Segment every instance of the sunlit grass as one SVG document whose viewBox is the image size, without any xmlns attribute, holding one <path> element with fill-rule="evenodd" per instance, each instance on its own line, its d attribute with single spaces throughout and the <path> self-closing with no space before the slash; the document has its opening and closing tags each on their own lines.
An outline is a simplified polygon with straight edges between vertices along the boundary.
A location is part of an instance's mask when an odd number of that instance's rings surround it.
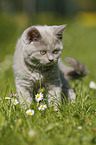
<svg viewBox="0 0 96 145">
<path fill-rule="evenodd" d="M 2 97 L 0 99 L 0 131 L 1 129 L 0 136 L 0 144 L 4 145 L 4 140 L 7 140 L 6 144 L 10 143 L 26 145 L 27 144 L 45 144 L 49 145 L 49 143 L 52 144 L 67 144 L 72 145 L 73 143 L 80 144 L 86 144 L 90 145 L 96 143 L 95 141 L 96 137 L 95 135 L 96 129 L 96 124 L 95 115 L 96 111 L 95 107 L 95 103 L 92 97 L 90 94 L 88 94 L 81 89 L 80 91 L 76 92 L 77 97 L 76 101 L 77 102 L 73 104 L 69 102 L 68 104 L 61 104 L 61 107 L 59 107 L 59 111 L 55 111 L 53 108 L 49 108 L 49 107 L 42 111 L 39 110 L 37 105 L 36 103 L 32 104 L 30 110 L 22 108 L 19 104 L 14 105 L 11 100 L 12 99 L 6 99 Z M 18 142 L 14 143 L 16 138 L 17 138 Z M 34 110 L 34 112 L 31 111 Z"/>
<path fill-rule="evenodd" d="M 95 67 L 96 57 L 95 58 L 96 52 L 96 43 L 95 39 L 96 31 L 96 27 L 87 27 L 83 26 L 75 19 L 71 21 L 66 19 L 60 18 L 55 17 L 50 14 L 48 18 L 43 14 L 38 16 L 38 18 L 32 18 L 32 20 L 29 18 L 24 19 L 24 14 L 22 18 L 22 16 L 18 15 L 13 18 L 13 17 L 6 15 L 0 16 L 0 33 L 1 31 L 0 40 L 0 145 L 31 145 L 62 145 L 71 145 L 75 144 L 80 145 L 91 145 L 96 144 L 96 90 L 89 87 L 90 80 L 96 82 L 96 71 Z M 63 102 L 57 111 L 52 106 L 51 108 L 47 106 L 46 109 L 42 110 L 41 109 L 43 104 L 42 104 L 38 106 L 37 102 L 33 103 L 29 108 L 20 107 L 20 103 L 15 104 L 18 100 L 11 101 L 13 100 L 4 97 L 12 97 L 12 93 L 14 98 L 16 92 L 13 72 L 12 67 L 13 55 L 15 48 L 16 43 L 21 34 L 22 34 L 23 30 L 33 24 L 44 24 L 44 23 L 49 25 L 56 24 L 63 24 L 67 23 L 68 25 L 65 30 L 64 35 L 63 44 L 64 48 L 62 56 L 61 56 L 63 61 L 65 57 L 72 57 L 78 60 L 87 65 L 89 71 L 89 75 L 82 81 L 75 81 L 70 83 L 74 90 L 76 94 L 76 103 L 72 104 Z M 34 110 L 34 115 L 30 115 L 32 110 Z M 29 109 L 29 115 L 25 112 Z"/>
</svg>

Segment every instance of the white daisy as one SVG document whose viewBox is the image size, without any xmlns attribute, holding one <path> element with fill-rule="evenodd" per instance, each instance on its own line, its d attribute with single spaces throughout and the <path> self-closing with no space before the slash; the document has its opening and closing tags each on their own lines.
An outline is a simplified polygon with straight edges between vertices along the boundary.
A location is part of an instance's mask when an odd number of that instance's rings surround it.
<svg viewBox="0 0 96 145">
<path fill-rule="evenodd" d="M 81 130 L 82 128 L 82 126 L 78 126 L 78 129 Z"/>
<path fill-rule="evenodd" d="M 93 81 L 92 81 L 89 83 L 89 87 L 93 89 L 96 89 L 96 83 Z"/>
<path fill-rule="evenodd" d="M 16 97 L 17 98 L 18 97 L 17 93 L 15 94 L 10 94 L 10 97 Z"/>
<path fill-rule="evenodd" d="M 12 100 L 14 105 L 17 105 L 19 103 L 17 99 L 14 99 Z"/>
<path fill-rule="evenodd" d="M 12 98 L 8 97 L 5 97 L 5 99 L 10 100 Z"/>
<path fill-rule="evenodd" d="M 15 94 L 13 94 L 13 96 L 18 97 L 17 93 Z"/>
<path fill-rule="evenodd" d="M 46 109 L 48 107 L 45 105 L 40 105 L 39 109 L 38 107 L 39 111 L 41 110 L 41 111 Z"/>
<path fill-rule="evenodd" d="M 26 111 L 26 114 L 29 115 L 34 115 L 34 110 L 29 109 L 29 110 Z"/>
<path fill-rule="evenodd" d="M 43 94 L 40 92 L 39 94 L 35 95 L 37 97 L 35 98 L 37 102 L 41 101 L 43 98 Z"/>
</svg>

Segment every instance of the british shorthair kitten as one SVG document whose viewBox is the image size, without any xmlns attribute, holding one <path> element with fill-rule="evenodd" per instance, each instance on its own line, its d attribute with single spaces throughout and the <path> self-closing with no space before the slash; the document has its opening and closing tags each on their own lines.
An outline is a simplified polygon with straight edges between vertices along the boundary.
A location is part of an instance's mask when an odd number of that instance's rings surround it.
<svg viewBox="0 0 96 145">
<path fill-rule="evenodd" d="M 87 73 L 87 67 L 78 61 L 72 58 L 66 58 L 66 61 L 73 67 L 69 67 L 65 65 L 64 65 L 60 58 L 63 48 L 62 42 L 62 38 L 63 32 L 66 26 L 67 25 L 53 26 L 49 26 L 43 25 L 45 26 L 32 26 L 28 28 L 25 30 L 20 38 L 17 43 L 15 52 L 14 57 L 14 64 L 13 66 L 14 70 L 15 80 L 18 96 L 19 94 L 19 99 L 22 104 L 25 99 L 27 103 L 31 104 L 34 99 L 34 97 L 40 88 L 40 82 L 42 87 L 47 91 L 46 96 L 48 100 L 49 105 L 51 105 L 52 101 L 59 103 L 61 102 L 61 97 L 67 96 L 65 97 L 74 101 L 75 99 L 75 94 L 72 89 L 71 89 L 67 80 L 70 79 L 76 79 L 85 76 Z"/>
</svg>

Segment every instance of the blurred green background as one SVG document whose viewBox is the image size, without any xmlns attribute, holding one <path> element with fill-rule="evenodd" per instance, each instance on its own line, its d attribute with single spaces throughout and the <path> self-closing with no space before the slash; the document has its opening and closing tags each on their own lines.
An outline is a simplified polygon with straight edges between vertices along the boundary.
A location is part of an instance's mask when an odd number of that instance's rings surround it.
<svg viewBox="0 0 96 145">
<path fill-rule="evenodd" d="M 10 90 L 15 91 L 14 78 L 12 67 L 13 60 L 13 56 L 15 49 L 15 47 L 17 40 L 25 29 L 30 26 L 33 25 L 55 25 L 68 24 L 64 33 L 63 44 L 64 48 L 62 56 L 63 61 L 65 57 L 72 57 L 78 60 L 87 65 L 88 69 L 90 73 L 89 74 L 86 78 L 85 80 L 87 84 L 88 84 L 90 80 L 96 81 L 96 31 L 96 0 L 0 0 L 0 91 L 3 95 Z"/>
</svg>

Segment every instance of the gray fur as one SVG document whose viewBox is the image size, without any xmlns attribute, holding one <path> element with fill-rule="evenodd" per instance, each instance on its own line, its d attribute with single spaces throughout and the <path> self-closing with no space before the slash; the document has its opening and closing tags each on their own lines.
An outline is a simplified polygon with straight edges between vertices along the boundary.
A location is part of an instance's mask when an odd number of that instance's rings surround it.
<svg viewBox="0 0 96 145">
<path fill-rule="evenodd" d="M 62 40 L 62 34 L 66 26 L 67 25 L 63 25 L 59 26 L 34 26 L 30 27 L 24 31 L 20 39 L 18 40 L 14 56 L 14 61 L 13 70 L 14 68 L 15 81 L 18 95 L 21 103 L 26 99 L 26 102 L 30 104 L 33 100 L 33 96 L 37 93 L 40 88 L 40 84 L 41 82 L 41 86 L 47 91 L 46 97 L 47 95 L 49 104 L 55 99 L 59 102 L 61 102 L 61 93 L 67 97 L 69 99 L 74 100 L 75 98 L 75 94 L 72 89 L 71 89 L 67 80 L 68 79 L 80 78 L 81 77 L 87 74 L 87 70 L 85 66 L 78 61 L 74 60 L 76 59 L 68 58 L 66 60 L 67 62 L 72 65 L 72 67 L 68 67 L 64 65 L 60 58 L 61 53 L 63 48 L 61 38 Z M 46 50 L 46 54 L 42 55 L 41 52 L 42 52 Z M 54 51 L 59 51 L 57 52 Z"/>
</svg>

